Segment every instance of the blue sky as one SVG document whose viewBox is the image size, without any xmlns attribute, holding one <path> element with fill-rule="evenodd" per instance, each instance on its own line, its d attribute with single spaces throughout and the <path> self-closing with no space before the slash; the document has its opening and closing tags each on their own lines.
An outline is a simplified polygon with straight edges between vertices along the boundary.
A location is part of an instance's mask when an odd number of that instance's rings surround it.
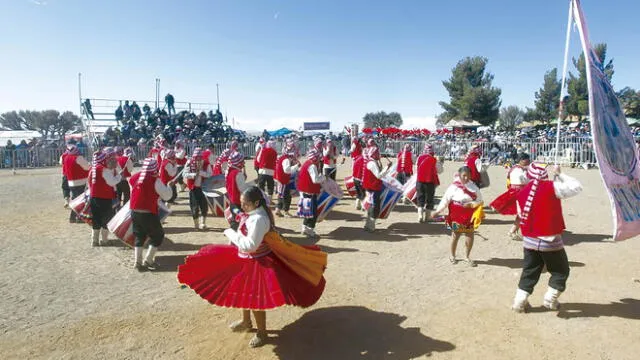
<svg viewBox="0 0 640 360">
<path fill-rule="evenodd" d="M 379 110 L 400 112 L 409 126 L 430 126 L 435 115 L 441 112 L 438 101 L 449 99 L 441 83 L 447 79 L 456 63 L 465 56 L 481 55 L 489 59 L 488 69 L 495 75 L 494 85 L 502 88 L 502 105 L 533 106 L 534 93 L 541 85 L 545 71 L 562 65 L 568 5 L 566 0 L 518 1 L 514 0 L 456 1 L 400 0 L 395 1 L 335 0 L 183 0 L 107 0 L 1 0 L 0 5 L 0 111 L 53 108 L 78 112 L 77 73 L 83 73 L 83 97 L 151 100 L 155 99 L 155 78 L 161 78 L 161 94 L 173 93 L 177 101 L 216 102 L 216 86 L 219 82 L 222 111 L 235 120 L 237 127 L 252 130 L 299 125 L 303 120 L 331 121 L 334 130 L 348 123 L 359 122 L 365 113 Z M 606 42 L 615 65 L 614 86 L 640 88 L 639 54 L 640 24 L 637 20 L 640 2 L 633 0 L 582 0 L 593 43 Z M 576 56 L 580 50 L 578 35 L 575 31 L 572 35 L 571 55 Z"/>
</svg>

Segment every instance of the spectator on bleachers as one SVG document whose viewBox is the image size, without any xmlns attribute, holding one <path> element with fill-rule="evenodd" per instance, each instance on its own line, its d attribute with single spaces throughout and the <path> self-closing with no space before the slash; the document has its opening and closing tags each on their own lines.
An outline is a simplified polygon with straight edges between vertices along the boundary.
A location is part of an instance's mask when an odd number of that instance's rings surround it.
<svg viewBox="0 0 640 360">
<path fill-rule="evenodd" d="M 172 110 L 174 115 L 175 115 L 175 105 L 174 107 L 175 101 L 174 97 L 172 94 L 168 93 L 165 97 L 165 102 L 167 107 L 167 111 L 170 117 L 172 114 Z"/>
<path fill-rule="evenodd" d="M 122 105 L 119 105 L 115 112 L 115 117 L 118 124 L 119 124 L 123 121 L 124 117 L 124 113 L 123 110 Z"/>
<path fill-rule="evenodd" d="M 127 101 L 126 99 L 125 104 L 123 107 L 124 113 L 124 117 L 126 120 L 130 120 L 132 117 L 132 109 L 130 105 L 128 99 Z"/>
<path fill-rule="evenodd" d="M 95 119 L 92 109 L 92 106 L 90 102 L 90 99 L 86 98 L 84 102 L 84 107 L 86 112 L 88 116 L 90 116 L 92 120 L 96 120 Z"/>
<path fill-rule="evenodd" d="M 145 115 L 145 120 L 149 118 L 151 115 L 151 109 L 148 104 L 145 103 L 145 104 L 142 109 L 143 111 L 144 117 Z"/>
</svg>

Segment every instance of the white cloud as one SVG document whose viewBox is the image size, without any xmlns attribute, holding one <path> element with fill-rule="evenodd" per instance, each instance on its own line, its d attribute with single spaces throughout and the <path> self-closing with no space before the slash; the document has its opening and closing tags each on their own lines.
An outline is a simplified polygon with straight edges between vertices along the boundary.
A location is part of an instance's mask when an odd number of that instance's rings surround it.
<svg viewBox="0 0 640 360">
<path fill-rule="evenodd" d="M 279 12 L 276 12 L 273 17 L 275 21 L 276 20 L 277 20 L 279 16 Z"/>
<path fill-rule="evenodd" d="M 45 6 L 47 5 L 47 1 L 37 0 L 29 0 L 29 2 L 31 2 L 33 4 L 41 6 Z"/>
<path fill-rule="evenodd" d="M 430 130 L 436 130 L 436 117 L 403 117 L 403 125 L 400 127 L 403 129 L 426 128 Z"/>
</svg>

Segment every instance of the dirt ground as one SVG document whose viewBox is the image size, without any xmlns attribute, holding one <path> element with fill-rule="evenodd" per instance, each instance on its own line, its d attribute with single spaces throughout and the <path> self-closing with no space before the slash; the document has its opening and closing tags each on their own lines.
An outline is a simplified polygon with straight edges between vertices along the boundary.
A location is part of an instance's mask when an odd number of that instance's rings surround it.
<svg viewBox="0 0 640 360">
<path fill-rule="evenodd" d="M 506 237 L 512 218 L 490 213 L 479 230 L 472 255 L 479 265 L 475 268 L 448 262 L 449 234 L 441 223 L 418 224 L 413 206 L 398 205 L 389 219 L 379 221 L 376 234 L 363 232 L 364 219 L 348 195 L 316 229 L 322 237 L 318 243 L 329 255 L 326 290 L 318 303 L 309 309 L 287 307 L 268 312 L 269 343 L 260 349 L 250 349 L 247 345 L 252 333 L 231 333 L 226 325 L 239 317 L 239 310 L 214 307 L 188 289 L 181 289 L 176 280 L 176 269 L 183 259 L 207 243 L 224 243 L 222 232 L 227 223 L 221 218 L 208 218 L 209 231 L 194 231 L 185 192 L 180 194 L 179 202 L 165 227 L 167 235 L 156 260 L 164 267 L 155 273 L 138 273 L 132 269 L 132 252 L 115 240 L 108 247 L 91 248 L 89 226 L 82 224 L 69 224 L 62 203 L 59 169 L 0 172 L 0 352 L 2 359 L 408 359 L 429 357 L 440 359 L 637 359 L 640 347 L 640 238 L 614 244 L 610 237 L 612 225 L 609 203 L 597 170 L 565 170 L 583 183 L 584 193 L 563 203 L 568 232 L 564 236 L 572 270 L 560 312 L 545 311 L 541 305 L 549 274 L 544 274 L 531 299 L 532 313 L 516 314 L 509 309 L 520 273 L 523 245 Z M 482 192 L 489 201 L 504 190 L 504 168 L 491 167 L 492 186 Z M 292 241 L 307 243 L 298 232 L 301 219 L 283 219 L 276 223 Z M 447 163 L 437 195 L 442 194 L 459 163 Z M 348 163 L 340 168 L 339 180 L 347 173 Z M 465 248 L 458 246 L 459 257 Z"/>
</svg>

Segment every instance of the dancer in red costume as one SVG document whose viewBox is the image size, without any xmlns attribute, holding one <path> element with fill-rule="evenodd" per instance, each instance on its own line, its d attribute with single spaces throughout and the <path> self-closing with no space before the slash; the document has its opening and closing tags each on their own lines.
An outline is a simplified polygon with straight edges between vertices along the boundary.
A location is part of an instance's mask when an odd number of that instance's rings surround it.
<svg viewBox="0 0 640 360">
<path fill-rule="evenodd" d="M 175 152 L 171 149 L 166 149 L 163 154 L 163 159 L 160 165 L 160 179 L 164 185 L 168 185 L 170 181 L 176 177 L 178 170 Z M 177 196 L 177 189 L 175 185 L 175 182 L 171 182 L 170 186 L 172 191 L 172 196 L 166 202 L 167 207 L 174 203 Z"/>
<path fill-rule="evenodd" d="M 471 170 L 467 167 L 463 165 L 458 171 L 457 177 L 452 184 L 448 187 L 437 208 L 431 215 L 433 217 L 437 216 L 447 209 L 449 213 L 446 220 L 447 225 L 452 229 L 452 236 L 450 262 L 454 264 L 457 263 L 456 254 L 457 243 L 461 235 L 465 234 L 466 255 L 464 261 L 474 268 L 477 265 L 470 258 L 470 253 L 472 249 L 474 240 L 474 231 L 478 227 L 483 216 L 482 209 L 483 203 L 482 196 L 478 187 L 470 179 Z"/>
<path fill-rule="evenodd" d="M 185 184 L 182 173 L 185 166 L 187 162 L 187 152 L 185 148 L 184 141 L 182 140 L 177 140 L 175 143 L 174 150 L 176 158 L 176 163 L 178 167 L 178 173 L 180 174 L 176 180 L 176 183 L 180 184 L 180 191 L 183 192 L 185 191 L 186 184 Z"/>
<path fill-rule="evenodd" d="M 480 173 L 482 170 L 482 162 L 480 158 L 482 154 L 482 149 L 477 145 L 475 145 L 470 149 L 464 164 L 469 168 L 470 172 L 470 180 L 475 183 L 478 187 L 481 187 L 481 177 Z"/>
<path fill-rule="evenodd" d="M 83 194 L 86 186 L 88 173 L 91 166 L 80 153 L 80 152 L 76 145 L 71 144 L 67 146 L 67 150 L 61 158 L 62 164 L 62 171 L 64 176 L 64 180 L 68 185 L 70 199 L 73 199 Z M 75 212 L 72 210 L 68 221 L 71 223 L 82 223 L 83 221 L 78 218 Z M 69 197 L 66 198 L 68 203 Z"/>
<path fill-rule="evenodd" d="M 533 291 L 545 266 L 551 275 L 546 293 L 543 298 L 543 306 L 551 310 L 557 310 L 559 306 L 558 298 L 565 289 L 570 270 L 567 256 L 564 246 L 562 236 L 565 226 L 562 212 L 561 199 L 565 199 L 576 195 L 582 191 L 582 186 L 577 180 L 561 173 L 559 165 L 555 167 L 555 176 L 553 181 L 549 180 L 545 164 L 534 162 L 529 165 L 527 175 L 531 180 L 521 191 L 517 197 L 517 204 L 518 212 L 521 218 L 521 228 L 524 250 L 523 269 L 512 307 L 515 312 L 524 312 L 529 305 L 528 298 Z"/>
<path fill-rule="evenodd" d="M 388 173 L 391 169 L 391 162 L 388 163 L 387 167 L 383 168 L 379 150 L 373 139 L 368 140 L 368 146 L 363 152 L 364 163 L 363 168 L 363 188 L 371 199 L 371 205 L 368 210 L 367 218 L 364 226 L 364 230 L 370 232 L 375 232 L 375 222 L 379 215 L 381 204 L 381 195 L 384 189 L 384 185 L 382 180 Z"/>
<path fill-rule="evenodd" d="M 173 180 L 168 181 L 165 184 L 158 176 L 159 167 L 155 158 L 148 158 L 143 161 L 142 170 L 132 176 L 129 181 L 132 189 L 130 206 L 133 229 L 135 236 L 134 261 L 134 268 L 140 272 L 148 270 L 156 270 L 158 266 L 155 261 L 155 255 L 164 238 L 165 234 L 158 213 L 158 199 L 169 200 L 173 194 L 172 188 Z M 149 237 L 149 247 L 143 263 L 142 253 L 144 244 Z"/>
<path fill-rule="evenodd" d="M 318 214 L 317 215 L 318 197 L 321 192 L 321 185 L 326 179 L 319 171 L 322 158 L 321 153 L 315 147 L 308 150 L 306 155 L 307 159 L 302 165 L 298 174 L 297 183 L 297 187 L 300 192 L 300 198 L 298 204 L 298 215 L 304 218 L 301 230 L 301 233 L 309 238 L 317 238 L 318 236 L 315 231 Z"/>
<path fill-rule="evenodd" d="M 520 219 L 517 215 L 517 209 L 516 204 L 517 196 L 521 189 L 528 183 L 527 172 L 527 168 L 530 162 L 530 158 L 528 154 L 522 152 L 518 157 L 518 163 L 511 168 L 507 174 L 507 191 L 497 197 L 490 205 L 495 211 L 503 215 L 516 215 L 514 222 L 508 234 L 511 239 L 516 240 L 522 239 L 519 234 Z"/>
<path fill-rule="evenodd" d="M 89 173 L 88 179 L 90 192 L 90 204 L 92 215 L 92 246 L 97 246 L 107 244 L 109 230 L 107 228 L 107 224 L 115 214 L 113 206 L 113 202 L 116 198 L 115 188 L 121 180 L 121 175 L 116 173 L 117 162 L 115 152 L 112 148 L 105 148 L 105 150 L 94 152 L 92 167 Z M 101 241 L 99 238 L 101 234 Z"/>
<path fill-rule="evenodd" d="M 246 176 L 244 172 L 245 163 L 244 160 L 244 155 L 236 151 L 227 156 L 228 168 L 225 179 L 225 183 L 228 200 L 229 198 L 231 216 L 230 225 L 233 230 L 237 230 L 239 225 L 239 221 L 236 221 L 238 215 L 242 214 L 241 203 L 241 193 L 250 187 L 246 182 Z"/>
<path fill-rule="evenodd" d="M 438 174 L 443 173 L 443 168 L 442 163 L 436 159 L 434 150 L 431 144 L 426 144 L 421 155 L 417 158 L 417 169 L 416 186 L 418 213 L 418 221 L 423 224 L 429 216 L 427 212 L 433 210 L 435 193 L 435 189 L 440 183 Z"/>
<path fill-rule="evenodd" d="M 201 148 L 195 148 L 193 153 L 189 161 L 188 167 L 184 174 L 190 193 L 189 192 L 190 207 L 195 228 L 202 230 L 206 229 L 206 218 L 208 207 L 208 203 L 201 187 L 203 179 L 211 176 L 210 166 L 205 166 L 202 156 L 202 152 Z M 200 221 L 198 224 L 198 218 L 199 217 Z"/>
<path fill-rule="evenodd" d="M 337 169 L 338 147 L 333 143 L 333 139 L 328 138 L 322 150 L 323 158 L 323 172 L 325 177 L 333 179 L 335 182 Z"/>
<path fill-rule="evenodd" d="M 275 186 L 274 181 L 274 177 L 278 155 L 275 149 L 275 141 L 268 140 L 258 156 L 258 165 L 259 167 L 257 184 L 259 188 L 267 193 L 270 198 L 270 202 L 271 204 Z"/>
<path fill-rule="evenodd" d="M 293 216 L 289 212 L 291 201 L 291 192 L 295 189 L 295 185 L 292 179 L 292 175 L 299 169 L 300 165 L 295 155 L 295 149 L 290 142 L 287 142 L 287 146 L 283 150 L 282 155 L 277 160 L 275 174 L 274 178 L 275 178 L 278 196 L 278 202 L 275 214 L 280 217 L 285 216 L 289 218 Z"/>
<path fill-rule="evenodd" d="M 323 268 L 313 282 L 302 277 L 282 260 L 281 255 L 268 239 L 274 235 L 275 224 L 273 216 L 259 188 L 252 186 L 242 194 L 242 209 L 247 215 L 243 217 L 238 230 L 226 229 L 225 234 L 230 241 L 231 245 L 209 245 L 204 247 L 196 254 L 186 258 L 185 263 L 178 268 L 178 281 L 188 286 L 207 301 L 215 305 L 242 309 L 242 319 L 230 325 L 233 331 L 246 331 L 252 329 L 250 312 L 253 312 L 257 327 L 257 332 L 248 345 L 255 347 L 263 345 L 267 339 L 265 310 L 273 309 L 284 305 L 307 307 L 316 303 L 322 294 L 325 286 L 325 281 L 322 276 Z M 308 253 L 312 252 L 316 255 L 324 255 L 326 265 L 326 254 L 321 253 L 317 246 L 302 247 L 288 242 L 288 245 L 299 248 L 301 253 Z M 300 256 L 296 259 L 305 261 Z"/>
<path fill-rule="evenodd" d="M 130 198 L 130 189 L 128 181 L 132 175 L 134 167 L 133 164 L 133 158 L 134 154 L 133 149 L 129 147 L 125 149 L 120 148 L 122 147 L 116 147 L 116 157 L 119 169 L 118 170 L 122 176 L 121 180 L 116 187 L 117 198 L 118 204 L 118 209 L 128 202 Z"/>
</svg>

